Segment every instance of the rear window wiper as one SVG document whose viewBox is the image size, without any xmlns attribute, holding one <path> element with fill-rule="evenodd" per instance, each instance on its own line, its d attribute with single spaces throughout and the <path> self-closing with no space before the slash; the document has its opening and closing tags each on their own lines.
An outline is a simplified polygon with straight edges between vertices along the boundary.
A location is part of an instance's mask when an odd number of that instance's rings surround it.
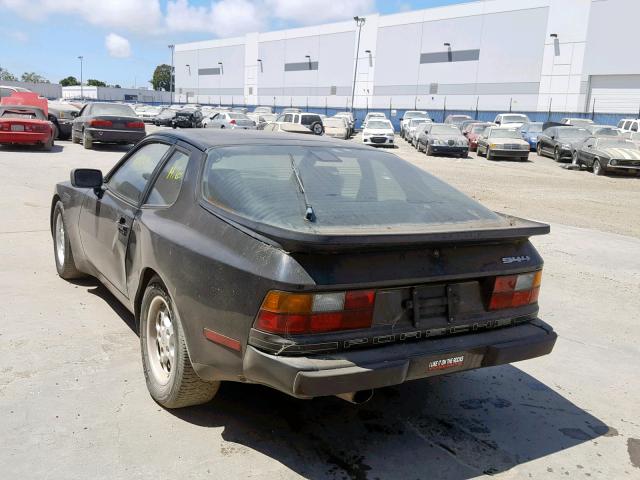
<svg viewBox="0 0 640 480">
<path fill-rule="evenodd" d="M 299 190 L 303 197 L 305 205 L 305 218 L 307 221 L 314 222 L 316 218 L 313 208 L 309 201 L 305 191 L 303 183 L 298 170 L 295 164 L 295 161 L 293 155 L 289 154 L 290 158 L 290 162 L 292 171 L 298 185 Z"/>
</svg>

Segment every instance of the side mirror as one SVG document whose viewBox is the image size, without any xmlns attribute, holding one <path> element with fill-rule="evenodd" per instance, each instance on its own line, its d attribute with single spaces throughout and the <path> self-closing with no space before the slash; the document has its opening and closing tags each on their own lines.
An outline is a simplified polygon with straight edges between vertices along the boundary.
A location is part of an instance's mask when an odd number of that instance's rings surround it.
<svg viewBox="0 0 640 480">
<path fill-rule="evenodd" d="M 401 117 L 400 116 L 399 121 L 403 121 L 403 118 Z"/>
<path fill-rule="evenodd" d="M 553 140 L 555 140 L 555 135 L 552 135 L 550 138 Z"/>
<path fill-rule="evenodd" d="M 78 188 L 92 188 L 96 189 L 102 187 L 103 183 L 103 176 L 101 170 L 93 169 L 80 168 L 71 170 L 70 178 L 72 186 Z"/>
<path fill-rule="evenodd" d="M 496 123 L 496 125 L 500 125 L 501 123 L 501 121 L 497 120 L 493 123 Z"/>
</svg>

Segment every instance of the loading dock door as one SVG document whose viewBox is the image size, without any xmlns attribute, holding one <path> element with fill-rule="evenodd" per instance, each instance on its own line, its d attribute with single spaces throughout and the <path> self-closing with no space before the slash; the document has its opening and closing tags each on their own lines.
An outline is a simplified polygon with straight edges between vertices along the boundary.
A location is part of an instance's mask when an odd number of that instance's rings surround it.
<svg viewBox="0 0 640 480">
<path fill-rule="evenodd" d="M 595 99 L 595 111 L 607 113 L 628 113 L 637 115 L 640 109 L 640 75 L 595 75 L 590 77 L 590 87 L 586 110 L 591 112 Z"/>
</svg>

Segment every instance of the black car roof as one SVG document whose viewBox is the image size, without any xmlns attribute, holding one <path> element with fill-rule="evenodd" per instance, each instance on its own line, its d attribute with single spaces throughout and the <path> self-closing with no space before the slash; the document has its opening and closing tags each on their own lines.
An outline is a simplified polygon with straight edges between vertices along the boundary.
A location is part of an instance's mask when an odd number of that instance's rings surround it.
<svg viewBox="0 0 640 480">
<path fill-rule="evenodd" d="M 150 135 L 146 138 L 156 137 L 176 139 L 184 141 L 203 151 L 209 148 L 222 146 L 271 145 L 321 146 L 343 148 L 355 148 L 369 151 L 371 147 L 341 140 L 312 135 L 277 133 L 249 130 L 237 131 L 205 128 L 201 129 L 177 130 L 157 132 Z"/>
</svg>

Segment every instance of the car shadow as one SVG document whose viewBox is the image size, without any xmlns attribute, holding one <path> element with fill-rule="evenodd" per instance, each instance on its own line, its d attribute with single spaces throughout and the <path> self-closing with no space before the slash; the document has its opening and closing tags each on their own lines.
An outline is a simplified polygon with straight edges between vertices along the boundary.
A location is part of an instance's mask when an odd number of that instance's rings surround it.
<svg viewBox="0 0 640 480">
<path fill-rule="evenodd" d="M 50 154 L 63 152 L 63 146 L 55 143 L 51 150 L 47 151 L 38 146 L 28 145 L 21 146 L 17 145 L 0 145 L 0 151 L 22 153 Z"/>
<path fill-rule="evenodd" d="M 220 448 L 224 456 L 241 455 L 250 449 L 272 458 L 305 478 L 344 480 L 437 478 L 459 480 L 508 471 L 515 466 L 559 452 L 593 440 L 601 436 L 616 436 L 616 431 L 551 388 L 513 365 L 505 365 L 414 381 L 378 390 L 371 401 L 362 405 L 353 405 L 335 397 L 300 400 L 261 385 L 224 382 L 215 398 L 206 405 L 167 411 L 181 420 L 202 428 L 211 428 L 211 448 Z M 106 302 L 137 336 L 134 317 L 96 278 L 72 281 Z M 221 447 L 218 432 L 221 427 L 223 443 Z"/>
<path fill-rule="evenodd" d="M 564 450 L 605 435 L 615 435 L 615 431 L 550 388 L 516 367 L 507 365 L 414 382 L 379 390 L 371 401 L 363 405 L 353 405 L 334 397 L 298 400 L 263 386 L 224 383 L 214 400 L 207 405 L 169 411 L 180 419 L 203 428 L 223 428 L 222 439 L 236 445 L 227 447 L 230 452 L 250 448 L 276 460 L 304 477 L 314 479 L 328 478 L 360 480 L 379 478 L 391 479 L 442 478 L 459 480 L 506 471 L 520 464 Z M 212 448 L 218 434 L 212 432 Z"/>
</svg>

